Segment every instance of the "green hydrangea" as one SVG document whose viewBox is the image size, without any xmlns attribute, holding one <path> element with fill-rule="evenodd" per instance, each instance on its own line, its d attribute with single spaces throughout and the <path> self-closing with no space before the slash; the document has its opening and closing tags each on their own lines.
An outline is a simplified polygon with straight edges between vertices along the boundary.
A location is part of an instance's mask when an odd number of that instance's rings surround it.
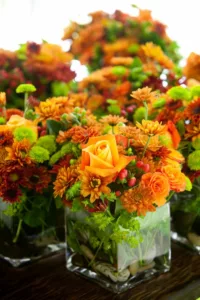
<svg viewBox="0 0 200 300">
<path fill-rule="evenodd" d="M 54 153 L 56 151 L 56 147 L 55 136 L 53 135 L 46 135 L 48 136 L 43 136 L 39 138 L 36 144 L 36 145 L 41 147 L 49 151 L 50 155 Z"/>
<path fill-rule="evenodd" d="M 0 117 L 0 125 L 4 125 L 6 122 L 5 118 L 4 117 Z"/>
<path fill-rule="evenodd" d="M 21 140 L 25 139 L 29 140 L 32 144 L 36 142 L 37 138 L 37 135 L 35 131 L 34 131 L 30 128 L 28 128 L 24 126 L 20 127 L 15 129 L 13 134 L 14 134 L 15 139 L 18 141 L 23 141 Z"/>
<path fill-rule="evenodd" d="M 195 150 L 195 151 L 191 153 L 188 157 L 188 165 L 191 170 L 196 170 L 194 171 L 200 170 L 200 150 Z"/>
<path fill-rule="evenodd" d="M 36 91 L 36 87 L 34 85 L 30 84 L 20 84 L 16 89 L 16 93 L 29 93 L 34 92 Z"/>
<path fill-rule="evenodd" d="M 145 119 L 145 115 L 146 111 L 145 107 L 140 107 L 136 109 L 134 114 L 133 117 L 134 122 L 136 123 L 137 120 L 140 124 L 142 120 Z"/>
<path fill-rule="evenodd" d="M 187 101 L 191 99 L 191 93 L 189 89 L 179 86 L 175 86 L 177 87 L 172 87 L 172 88 L 168 90 L 167 94 L 174 100 L 187 100 Z"/>
<path fill-rule="evenodd" d="M 186 185 L 185 190 L 187 191 L 191 191 L 192 189 L 192 184 L 189 178 L 187 176 L 186 179 Z"/>
<path fill-rule="evenodd" d="M 57 152 L 51 156 L 51 157 L 49 161 L 49 165 L 51 166 L 55 164 L 62 156 L 61 151 L 59 151 Z"/>
<path fill-rule="evenodd" d="M 197 150 L 200 150 L 200 138 L 196 138 L 192 143 L 193 148 Z"/>
<path fill-rule="evenodd" d="M 45 161 L 49 160 L 49 151 L 39 146 L 33 146 L 29 153 L 30 156 L 32 160 L 38 163 L 43 163 Z"/>
</svg>

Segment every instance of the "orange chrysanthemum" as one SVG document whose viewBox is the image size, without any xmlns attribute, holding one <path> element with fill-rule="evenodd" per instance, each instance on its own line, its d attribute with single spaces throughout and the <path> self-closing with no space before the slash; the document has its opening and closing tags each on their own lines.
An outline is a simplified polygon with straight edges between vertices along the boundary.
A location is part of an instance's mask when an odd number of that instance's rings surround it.
<svg viewBox="0 0 200 300">
<path fill-rule="evenodd" d="M 142 124 L 138 122 L 136 122 L 136 126 L 145 134 L 151 136 L 165 134 L 167 130 L 167 128 L 166 126 L 159 123 L 158 121 L 142 120 Z"/>
<path fill-rule="evenodd" d="M 90 201 L 92 204 L 95 200 L 99 199 L 102 193 L 107 194 L 109 194 L 111 191 L 109 187 L 107 185 L 112 182 L 113 176 L 106 177 L 102 177 L 98 175 L 91 173 L 87 171 L 80 172 L 81 174 L 80 179 L 82 183 L 81 188 L 81 195 L 84 197 L 86 197 L 90 195 Z"/>
<path fill-rule="evenodd" d="M 120 66 L 118 65 L 130 66 L 133 62 L 134 59 L 131 57 L 112 57 L 110 61 L 110 62 L 111 65 L 115 65 Z"/>
<path fill-rule="evenodd" d="M 74 184 L 77 179 L 77 169 L 75 166 L 71 166 L 67 168 L 65 167 L 63 167 L 59 169 L 57 177 L 54 183 L 54 195 L 55 197 L 59 196 L 62 198 L 66 190 L 73 184 Z"/>
<path fill-rule="evenodd" d="M 67 139 L 71 139 L 74 143 L 87 143 L 87 142 L 90 137 L 97 136 L 100 134 L 100 127 L 98 126 L 94 127 L 84 128 L 80 126 L 77 126 L 73 127 L 65 132 L 60 131 L 58 136 L 56 140 L 59 143 L 64 143 Z"/>
<path fill-rule="evenodd" d="M 196 80 L 200 81 L 200 55 L 196 54 L 197 53 L 192 52 L 187 59 L 186 65 L 184 69 L 183 70 L 184 75 L 188 78 L 196 79 Z"/>
<path fill-rule="evenodd" d="M 136 139 L 134 138 L 140 134 L 140 130 L 138 128 L 130 126 L 125 126 L 127 127 L 120 127 L 118 128 L 119 134 L 120 134 L 130 139 Z"/>
<path fill-rule="evenodd" d="M 196 124 L 200 123 L 200 98 L 197 98 L 199 99 L 193 101 L 189 103 L 184 112 L 184 114 L 185 118 L 191 120 Z"/>
<path fill-rule="evenodd" d="M 21 140 L 23 141 L 14 141 L 14 144 L 13 142 L 12 147 L 7 147 L 5 148 L 8 153 L 6 160 L 16 161 L 22 166 L 25 164 L 30 164 L 31 162 L 31 160 L 29 156 L 29 151 L 31 147 L 31 145 L 29 141 L 25 139 Z"/>
<path fill-rule="evenodd" d="M 152 198 L 145 189 L 139 186 L 132 189 L 130 189 L 124 192 L 120 199 L 124 208 L 130 213 L 135 212 L 137 212 L 138 215 L 146 215 L 147 212 L 156 210 L 155 206 L 153 204 Z"/>
<path fill-rule="evenodd" d="M 0 92 L 0 106 L 5 106 L 6 104 L 6 93 L 4 92 Z"/>
<path fill-rule="evenodd" d="M 115 115 L 108 115 L 103 117 L 100 120 L 101 123 L 105 123 L 110 125 L 113 126 L 118 124 L 119 123 L 124 123 L 128 122 L 126 118 Z"/>
<path fill-rule="evenodd" d="M 12 132 L 8 129 L 3 129 L 5 130 L 0 130 L 0 146 L 8 146 L 12 144 L 13 142 L 13 136 Z"/>
<path fill-rule="evenodd" d="M 168 69 L 172 69 L 174 66 L 174 65 L 170 58 L 164 54 L 164 53 L 160 47 L 160 46 L 155 45 L 151 42 L 149 42 L 145 44 L 140 46 L 140 51 L 141 59 L 145 61 L 149 58 L 153 60 L 158 62 L 159 64 Z"/>
<path fill-rule="evenodd" d="M 196 125 L 192 123 L 190 124 L 185 126 L 186 130 L 185 138 L 187 139 L 191 139 L 193 140 L 197 138 L 200 138 L 200 123 Z"/>
<path fill-rule="evenodd" d="M 39 106 L 35 107 L 35 110 L 38 115 L 39 113 L 39 118 L 37 119 L 37 123 L 38 122 L 42 121 L 43 123 L 48 119 L 59 119 L 59 117 L 64 113 L 70 113 L 73 106 L 73 101 L 71 101 L 66 97 L 58 97 L 56 98 L 50 98 L 48 99 L 44 102 L 40 102 Z"/>
<path fill-rule="evenodd" d="M 143 151 L 143 150 L 146 146 L 146 150 L 154 152 L 158 150 L 162 146 L 159 140 L 159 135 L 152 136 L 149 141 L 149 137 L 147 135 L 139 133 L 139 135 L 134 138 L 130 140 L 130 145 L 131 145 L 135 148 Z"/>
<path fill-rule="evenodd" d="M 151 93 L 152 89 L 148 87 L 143 87 L 145 88 L 139 89 L 131 93 L 131 97 L 135 100 L 136 104 L 137 102 L 140 106 L 143 102 L 151 103 L 155 100 L 156 94 L 156 92 L 152 92 Z"/>
</svg>

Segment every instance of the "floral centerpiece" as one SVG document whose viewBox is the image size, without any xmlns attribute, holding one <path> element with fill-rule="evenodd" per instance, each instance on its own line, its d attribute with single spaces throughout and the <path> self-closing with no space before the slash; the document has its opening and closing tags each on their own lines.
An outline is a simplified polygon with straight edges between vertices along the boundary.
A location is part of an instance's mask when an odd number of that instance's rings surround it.
<svg viewBox="0 0 200 300">
<path fill-rule="evenodd" d="M 1 181 L 0 192 L 0 256 L 8 261 L 14 266 L 19 266 L 22 264 L 52 253 L 59 250 L 64 247 L 64 212 L 62 203 L 55 200 L 53 196 L 53 183 L 55 179 L 60 160 L 64 155 L 56 141 L 56 136 L 54 128 L 64 112 L 68 114 L 73 107 L 74 102 L 66 97 L 51 98 L 44 102 L 31 101 L 27 96 L 28 91 L 34 91 L 34 86 L 22 84 L 17 88 L 18 92 L 25 92 L 25 103 L 28 107 L 23 116 L 12 114 L 7 122 L 2 115 L 1 120 L 6 124 L 0 125 L 0 177 Z M 0 93 L 1 114 L 6 114 L 5 103 L 5 93 Z M 66 158 L 65 164 L 70 163 Z M 58 162 L 58 166 L 54 163 Z"/>
<path fill-rule="evenodd" d="M 172 237 L 176 240 L 200 251 L 200 235 L 199 226 L 200 222 L 199 207 L 200 175 L 200 163 L 199 165 L 200 152 L 200 86 L 195 83 L 190 81 L 191 87 L 176 86 L 168 90 L 168 92 L 164 94 L 157 93 L 156 97 L 153 100 L 148 106 L 149 110 L 149 117 L 167 125 L 172 138 L 163 140 L 166 145 L 172 145 L 181 152 L 185 159 L 183 166 L 183 172 L 188 178 L 188 190 L 179 194 L 174 194 L 171 204 L 172 214 Z"/>
<path fill-rule="evenodd" d="M 21 45 L 17 51 L 13 52 L 0 49 L 0 91 L 5 91 L 7 95 L 7 107 L 23 109 L 23 101 L 15 91 L 16 87 L 20 84 L 25 83 L 33 83 L 37 88 L 36 92 L 32 95 L 39 97 L 41 101 L 51 96 L 58 96 L 61 94 L 67 94 L 70 85 L 76 74 L 70 69 L 70 63 L 73 57 L 70 53 L 64 52 L 60 46 L 43 42 L 41 45 L 33 42 L 28 42 L 25 44 Z"/>
<path fill-rule="evenodd" d="M 177 151 L 162 144 L 160 137 L 168 134 L 167 127 L 157 122 L 146 120 L 133 126 L 126 125 L 127 121 L 124 117 L 105 116 L 97 120 L 81 108 L 76 108 L 65 115 L 56 123 L 59 129 L 56 140 L 61 149 L 51 158 L 54 162 L 63 155 L 65 156 L 56 167 L 57 176 L 54 182 L 54 196 L 56 200 L 64 202 L 66 206 L 66 235 L 67 249 L 66 254 L 67 266 L 69 270 L 83 275 L 96 281 L 105 287 L 116 292 L 120 292 L 134 285 L 139 281 L 149 277 L 153 274 L 168 271 L 170 267 L 170 221 L 169 208 L 167 202 L 174 191 L 184 191 L 186 187 L 186 177 L 181 171 L 181 165 L 184 160 L 183 156 Z"/>
<path fill-rule="evenodd" d="M 134 16 L 124 13 L 117 9 L 114 14 L 110 14 L 100 11 L 88 14 L 91 19 L 89 24 L 79 24 L 73 21 L 64 31 L 63 40 L 69 40 L 72 42 L 70 50 L 82 63 L 88 65 L 89 70 L 93 71 L 109 65 L 112 60 L 118 57 L 122 57 L 137 56 L 140 44 L 144 44 L 147 42 L 152 42 L 155 44 L 160 46 L 167 56 L 171 57 L 174 62 L 179 62 L 180 57 L 177 51 L 178 47 L 176 43 L 169 38 L 166 32 L 166 26 L 160 22 L 152 18 L 151 11 L 139 9 L 135 7 L 138 11 L 138 15 Z"/>
</svg>

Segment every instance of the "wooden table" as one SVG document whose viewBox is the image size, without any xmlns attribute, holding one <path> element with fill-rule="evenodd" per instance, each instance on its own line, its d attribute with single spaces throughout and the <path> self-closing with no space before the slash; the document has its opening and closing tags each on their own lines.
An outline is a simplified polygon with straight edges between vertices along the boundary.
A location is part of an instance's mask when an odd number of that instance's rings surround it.
<svg viewBox="0 0 200 300">
<path fill-rule="evenodd" d="M 65 259 L 63 251 L 52 257 L 47 258 L 19 269 L 13 269 L 4 262 L 0 262 L 0 299 L 4 300 L 63 300 L 125 300 L 196 300 L 200 295 L 200 256 L 174 244 L 172 244 L 172 268 L 170 272 L 141 284 L 134 288 L 122 294 L 118 295 L 113 294 L 103 289 L 97 285 L 67 271 L 65 267 Z"/>
</svg>

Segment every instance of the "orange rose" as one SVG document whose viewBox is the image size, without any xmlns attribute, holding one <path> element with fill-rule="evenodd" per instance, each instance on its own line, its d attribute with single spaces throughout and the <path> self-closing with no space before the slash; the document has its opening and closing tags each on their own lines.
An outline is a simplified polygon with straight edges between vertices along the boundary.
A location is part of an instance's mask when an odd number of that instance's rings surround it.
<svg viewBox="0 0 200 300">
<path fill-rule="evenodd" d="M 153 173 L 147 173 L 143 175 L 142 176 L 141 180 L 141 184 L 145 189 L 149 190 L 150 194 L 152 195 L 153 201 L 156 205 L 160 206 L 165 204 L 166 200 L 166 198 L 169 194 L 170 190 L 170 186 L 168 178 L 163 174 L 160 172 L 157 172 Z"/>
<path fill-rule="evenodd" d="M 121 170 L 126 167 L 133 158 L 133 156 L 129 156 L 119 155 L 115 137 L 116 136 L 109 134 L 97 137 L 91 137 L 88 142 L 84 147 L 82 151 L 82 160 L 81 169 L 84 170 L 84 169 L 94 174 L 104 177 L 115 175 Z"/>
<path fill-rule="evenodd" d="M 16 128 L 23 127 L 31 128 L 37 135 L 38 133 L 37 126 L 31 121 L 24 118 L 18 115 L 12 115 L 6 125 L 8 129 L 11 129 L 9 130 L 14 131 Z"/>
<path fill-rule="evenodd" d="M 180 168 L 179 168 L 175 166 L 170 165 L 166 165 L 161 168 L 162 173 L 168 178 L 170 185 L 170 189 L 175 191 L 176 192 L 181 192 L 185 190 L 186 184 L 186 176 L 181 172 Z"/>
</svg>

